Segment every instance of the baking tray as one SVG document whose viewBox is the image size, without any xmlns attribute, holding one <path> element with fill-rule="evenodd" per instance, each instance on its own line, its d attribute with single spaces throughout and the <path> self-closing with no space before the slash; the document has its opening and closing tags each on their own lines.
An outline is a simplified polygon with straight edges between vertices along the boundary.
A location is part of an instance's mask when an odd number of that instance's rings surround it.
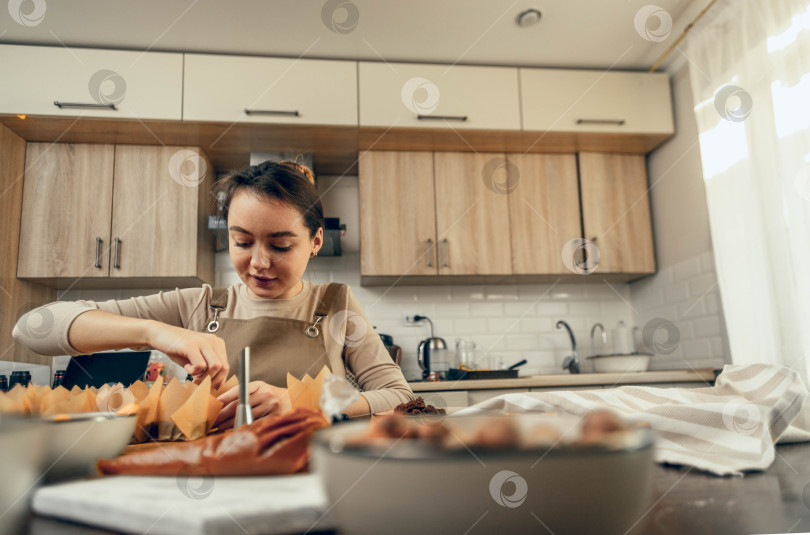
<svg viewBox="0 0 810 535">
<path fill-rule="evenodd" d="M 447 380 L 461 380 L 490 379 L 517 378 L 519 370 L 516 369 L 512 370 L 464 370 L 452 368 L 447 371 Z"/>
</svg>

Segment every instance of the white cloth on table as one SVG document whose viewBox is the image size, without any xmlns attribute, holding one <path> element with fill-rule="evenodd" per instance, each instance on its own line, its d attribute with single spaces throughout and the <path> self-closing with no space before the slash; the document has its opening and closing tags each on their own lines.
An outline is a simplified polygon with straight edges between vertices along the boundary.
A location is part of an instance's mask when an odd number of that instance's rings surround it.
<svg viewBox="0 0 810 535">
<path fill-rule="evenodd" d="M 658 462 L 692 466 L 719 475 L 741 475 L 743 471 L 768 469 L 775 457 L 775 443 L 810 441 L 810 403 L 805 403 L 808 391 L 799 374 L 790 368 L 767 364 L 726 365 L 713 386 L 697 388 L 666 388 L 629 386 L 607 389 L 519 393 L 502 395 L 457 412 L 454 416 L 495 410 L 512 413 L 547 412 L 581 415 L 596 409 L 610 409 L 627 420 L 648 422 L 656 433 L 655 457 Z"/>
</svg>

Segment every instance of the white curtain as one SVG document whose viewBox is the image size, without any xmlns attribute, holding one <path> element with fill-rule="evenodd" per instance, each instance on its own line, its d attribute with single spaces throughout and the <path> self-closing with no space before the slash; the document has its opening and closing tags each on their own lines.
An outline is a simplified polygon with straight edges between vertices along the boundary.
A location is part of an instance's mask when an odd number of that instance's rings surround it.
<svg viewBox="0 0 810 535">
<path fill-rule="evenodd" d="M 810 368 L 810 2 L 799 0 L 720 0 L 688 35 L 686 54 L 689 64 L 717 274 L 733 363 L 740 364 L 763 362 L 782 364 L 799 371 L 807 381 Z"/>
</svg>

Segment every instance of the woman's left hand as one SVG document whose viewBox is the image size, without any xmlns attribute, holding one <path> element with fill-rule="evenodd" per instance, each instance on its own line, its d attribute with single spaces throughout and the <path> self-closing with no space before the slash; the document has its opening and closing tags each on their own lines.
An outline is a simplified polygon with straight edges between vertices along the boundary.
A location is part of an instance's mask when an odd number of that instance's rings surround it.
<svg viewBox="0 0 810 535">
<path fill-rule="evenodd" d="M 248 386 L 249 396 L 253 420 L 269 415 L 279 415 L 291 410 L 291 403 L 286 389 L 273 386 L 261 381 L 251 381 Z M 218 397 L 219 401 L 223 402 L 223 407 L 213 425 L 220 430 L 233 428 L 238 402 L 238 395 L 239 386 L 237 385 Z"/>
</svg>

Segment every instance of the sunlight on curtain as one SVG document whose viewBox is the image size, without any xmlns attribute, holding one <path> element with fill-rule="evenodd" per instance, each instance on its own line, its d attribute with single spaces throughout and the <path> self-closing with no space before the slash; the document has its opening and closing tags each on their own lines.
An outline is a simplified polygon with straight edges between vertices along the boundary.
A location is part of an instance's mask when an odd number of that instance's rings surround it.
<svg viewBox="0 0 810 535">
<path fill-rule="evenodd" d="M 810 367 L 810 0 L 720 0 L 690 32 L 686 52 L 689 62 L 695 108 L 717 274 L 733 363 L 772 362 L 787 365 L 806 374 Z"/>
<path fill-rule="evenodd" d="M 700 147 L 712 147 L 712 150 L 702 154 L 702 164 L 704 179 L 709 180 L 713 177 L 721 174 L 729 169 L 734 165 L 748 158 L 748 149 L 744 127 L 740 124 L 719 119 L 713 127 L 699 135 Z"/>
<path fill-rule="evenodd" d="M 783 138 L 810 128 L 810 103 L 806 100 L 810 92 L 810 72 L 801 77 L 798 83 L 791 86 L 780 80 L 773 81 L 771 88 L 774 109 L 776 133 L 778 137 Z"/>
</svg>

